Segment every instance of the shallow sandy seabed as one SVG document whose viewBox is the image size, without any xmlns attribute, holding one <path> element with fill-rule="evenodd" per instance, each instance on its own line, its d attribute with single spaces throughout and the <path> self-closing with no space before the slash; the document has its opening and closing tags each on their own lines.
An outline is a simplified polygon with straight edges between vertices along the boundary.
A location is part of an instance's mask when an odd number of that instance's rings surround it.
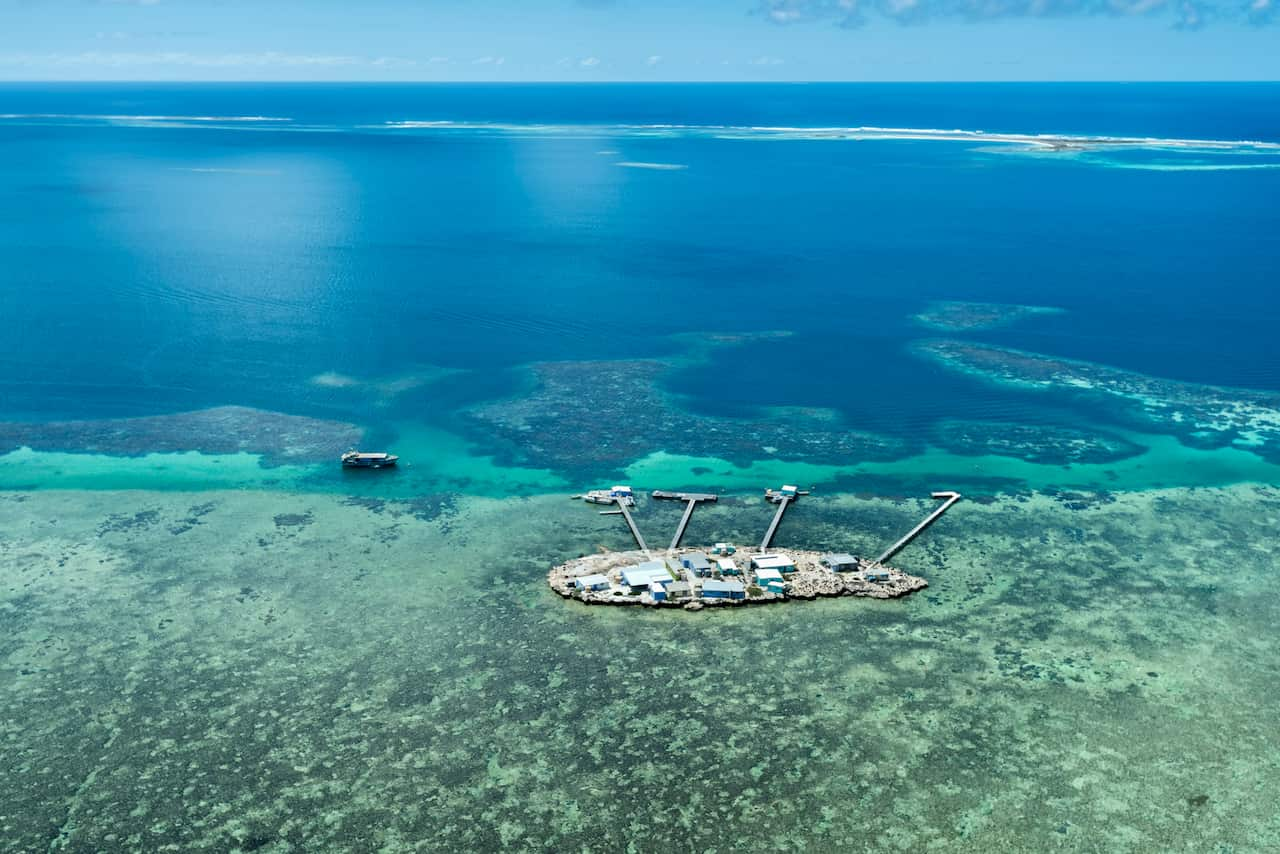
<svg viewBox="0 0 1280 854">
<path fill-rule="evenodd" d="M 411 504 L 284 493 L 0 493 L 0 850 L 293 851 L 671 850 L 1264 851 L 1280 848 L 1280 645 L 1276 543 L 1280 490 L 1244 487 L 1106 496 L 1036 496 L 960 504 L 895 562 L 930 579 L 929 590 L 896 602 L 837 601 L 696 615 L 573 607 L 545 588 L 548 565 L 598 547 L 626 548 L 624 526 L 561 498 L 428 500 Z M 930 504 L 812 496 L 787 515 L 777 545 L 869 553 L 912 525 Z M 699 510 L 689 529 L 691 541 L 753 541 L 770 511 L 758 498 Z M 649 528 L 675 522 L 653 509 Z"/>
</svg>

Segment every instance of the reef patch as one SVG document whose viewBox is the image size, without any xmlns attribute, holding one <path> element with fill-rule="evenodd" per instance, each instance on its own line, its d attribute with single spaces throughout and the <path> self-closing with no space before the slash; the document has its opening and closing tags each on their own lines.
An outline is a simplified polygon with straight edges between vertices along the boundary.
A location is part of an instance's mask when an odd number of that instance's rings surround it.
<svg viewBox="0 0 1280 854">
<path fill-rule="evenodd" d="M 783 407 L 761 408 L 753 417 L 733 418 L 691 412 L 676 396 L 661 389 L 662 379 L 685 361 L 651 359 L 623 361 L 575 361 L 534 363 L 527 368 L 534 388 L 526 395 L 476 406 L 466 416 L 490 439 L 500 439 L 506 446 L 500 454 L 518 458 L 520 463 L 545 468 L 614 471 L 657 450 L 678 454 L 726 459 L 742 466 L 765 455 L 787 460 L 821 463 L 896 459 L 907 451 L 902 440 L 848 427 L 835 411 L 821 408 Z M 741 343 L 731 338 L 704 342 L 704 346 L 723 346 Z"/>
<path fill-rule="evenodd" d="M 927 340 L 913 343 L 912 352 L 948 368 L 1003 386 L 1033 390 L 1057 391 L 1108 402 L 1110 411 L 1139 430 L 1172 434 L 1186 445 L 1201 448 L 1235 447 L 1254 453 L 1272 462 L 1280 461 L 1280 394 L 1212 386 L 1153 377 L 1109 366 L 1061 358 L 980 343 L 952 340 Z"/>
<path fill-rule="evenodd" d="M 1006 422 L 953 419 L 944 419 L 934 427 L 934 440 L 938 445 L 951 453 L 968 456 L 996 455 L 1016 458 L 1044 465 L 1095 464 L 1114 462 L 1143 454 L 1145 448 L 1120 436 L 1102 431 L 1088 431 L 1067 427 L 1022 424 Z"/>
<path fill-rule="evenodd" d="M 335 460 L 345 449 L 359 444 L 364 430 L 353 424 L 237 406 L 224 406 L 199 411 L 133 418 L 52 422 L 0 422 L 0 454 L 26 447 L 39 451 L 94 453 L 128 456 L 196 451 L 211 454 L 259 453 L 265 466 Z"/>
<path fill-rule="evenodd" d="M 1011 325 L 1028 317 L 1061 314 L 1066 312 L 1063 308 L 1012 304 L 957 301 L 937 301 L 931 303 L 925 310 L 912 318 L 919 324 L 937 330 L 949 332 L 964 332 L 986 330 Z"/>
</svg>

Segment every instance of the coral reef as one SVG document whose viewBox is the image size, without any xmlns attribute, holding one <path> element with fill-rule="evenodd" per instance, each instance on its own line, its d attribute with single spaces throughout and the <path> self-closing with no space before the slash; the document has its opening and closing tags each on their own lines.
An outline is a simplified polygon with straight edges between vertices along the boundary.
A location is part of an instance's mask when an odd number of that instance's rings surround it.
<svg viewBox="0 0 1280 854">
<path fill-rule="evenodd" d="M 1058 391 L 1109 402 L 1116 416 L 1145 431 L 1171 433 L 1190 446 L 1209 447 L 1232 445 L 1255 453 L 1273 462 L 1280 461 L 1280 394 L 1234 389 L 1162 379 L 1103 365 L 1060 358 L 978 343 L 947 340 L 915 341 L 912 351 L 943 366 L 1009 387 Z"/>
<path fill-rule="evenodd" d="M 356 425 L 237 406 L 225 406 L 198 411 L 133 418 L 33 423 L 23 422 L 0 422 L 0 454 L 25 446 L 35 450 L 82 452 L 135 456 L 153 453 L 196 451 L 213 454 L 253 453 L 262 455 L 264 464 L 271 465 L 335 460 L 342 451 L 359 443 L 364 432 Z"/>
<path fill-rule="evenodd" d="M 934 426 L 934 440 L 938 446 L 952 453 L 964 455 L 996 455 L 1014 457 L 1040 464 L 1064 465 L 1073 463 L 1094 464 L 1113 462 L 1143 453 L 1143 447 L 1120 436 L 1097 430 L 1086 431 L 1067 427 L 956 419 L 944 419 Z"/>
<path fill-rule="evenodd" d="M 736 419 L 691 413 L 658 387 L 663 376 L 672 369 L 671 363 L 655 360 L 546 362 L 528 366 L 535 386 L 526 396 L 480 405 L 469 412 L 470 419 L 492 436 L 506 440 L 522 463 L 556 469 L 582 468 L 613 471 L 656 450 L 695 456 L 711 456 L 744 463 L 770 455 L 783 459 L 828 463 L 892 459 L 904 453 L 901 440 L 849 428 L 830 410 L 806 408 L 774 408 L 762 411 L 757 418 Z"/>
<path fill-rule="evenodd" d="M 922 312 L 914 316 L 917 323 L 930 328 L 950 332 L 961 332 L 985 330 L 1010 325 L 1029 316 L 1063 314 L 1061 308 L 1012 304 L 957 301 L 938 301 L 932 303 Z"/>
</svg>

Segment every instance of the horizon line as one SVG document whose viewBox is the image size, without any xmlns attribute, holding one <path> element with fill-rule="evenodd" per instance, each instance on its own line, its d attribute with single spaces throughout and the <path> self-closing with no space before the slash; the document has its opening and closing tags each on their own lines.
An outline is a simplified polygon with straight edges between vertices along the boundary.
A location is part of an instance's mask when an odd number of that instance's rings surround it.
<svg viewBox="0 0 1280 854">
<path fill-rule="evenodd" d="M 776 85 L 1119 85 L 1167 85 L 1280 84 L 1280 79 L 1233 78 L 1179 79 L 1158 78 L 1108 79 L 998 79 L 982 78 L 960 79 L 900 79 L 894 80 L 860 79 L 766 80 L 623 80 L 581 80 L 559 79 L 521 80 L 442 80 L 406 79 L 371 80 L 349 79 L 170 79 L 107 78 L 97 79 L 31 78 L 27 79 L 0 79 L 0 85 L 117 85 L 124 84 L 147 85 L 386 85 L 493 86 L 560 85 L 576 86 L 633 85 L 641 86 L 718 85 L 767 86 Z"/>
</svg>

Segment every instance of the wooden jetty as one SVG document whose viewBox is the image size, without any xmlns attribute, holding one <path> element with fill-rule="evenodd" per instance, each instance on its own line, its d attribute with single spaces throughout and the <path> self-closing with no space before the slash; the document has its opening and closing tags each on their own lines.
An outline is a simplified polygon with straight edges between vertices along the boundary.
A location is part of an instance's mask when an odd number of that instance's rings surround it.
<svg viewBox="0 0 1280 854">
<path fill-rule="evenodd" d="M 944 503 L 927 516 L 924 520 L 891 546 L 877 559 L 876 563 L 880 564 L 889 559 L 946 512 L 946 511 L 962 497 L 958 492 L 950 491 L 940 491 L 932 493 L 933 499 L 945 499 Z M 782 514 L 780 507 L 778 517 Z"/>
</svg>

